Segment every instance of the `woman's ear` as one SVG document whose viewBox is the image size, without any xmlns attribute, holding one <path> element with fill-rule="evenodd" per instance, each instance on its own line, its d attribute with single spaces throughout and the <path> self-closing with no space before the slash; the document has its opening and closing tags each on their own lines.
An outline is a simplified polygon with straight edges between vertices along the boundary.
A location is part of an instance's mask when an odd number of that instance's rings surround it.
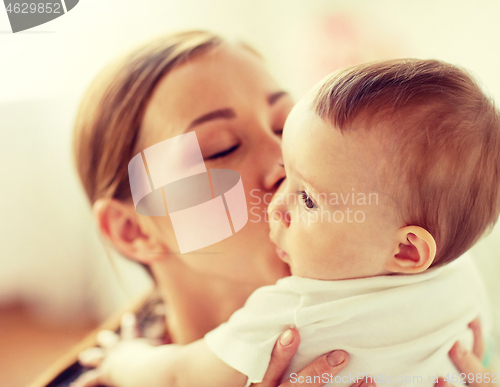
<svg viewBox="0 0 500 387">
<path fill-rule="evenodd" d="M 434 260 L 436 253 L 436 244 L 434 239 L 428 231 L 418 226 L 406 226 L 401 228 L 397 231 L 396 238 L 397 245 L 388 260 L 385 268 L 392 273 L 399 273 L 410 274 L 422 272 L 428 268 Z"/>
<path fill-rule="evenodd" d="M 125 203 L 115 199 L 98 199 L 93 206 L 93 215 L 96 221 L 101 234 L 113 244 L 122 255 L 145 264 L 151 263 L 158 255 L 151 252 L 167 252 L 166 246 L 162 244 L 146 231 L 144 231 L 138 221 L 137 212 L 132 204 Z"/>
</svg>

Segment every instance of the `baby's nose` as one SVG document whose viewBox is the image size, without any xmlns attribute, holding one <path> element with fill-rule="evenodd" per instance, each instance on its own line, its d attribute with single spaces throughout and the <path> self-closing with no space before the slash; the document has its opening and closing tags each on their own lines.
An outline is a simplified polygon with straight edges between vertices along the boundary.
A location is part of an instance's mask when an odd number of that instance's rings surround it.
<svg viewBox="0 0 500 387">
<path fill-rule="evenodd" d="M 285 202 L 284 196 L 281 192 L 277 192 L 273 197 L 269 206 L 268 207 L 268 216 L 269 218 L 271 231 L 279 225 L 284 225 L 282 226 L 288 227 L 290 223 L 290 215 L 288 212 L 288 207 Z"/>
</svg>

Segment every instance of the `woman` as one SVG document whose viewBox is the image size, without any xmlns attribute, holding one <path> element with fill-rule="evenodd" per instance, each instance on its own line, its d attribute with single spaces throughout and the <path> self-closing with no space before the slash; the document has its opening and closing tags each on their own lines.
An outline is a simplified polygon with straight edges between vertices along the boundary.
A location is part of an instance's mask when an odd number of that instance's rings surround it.
<svg viewBox="0 0 500 387">
<path fill-rule="evenodd" d="M 85 97 L 77 118 L 74 140 L 77 170 L 92 207 L 100 232 L 123 255 L 144 265 L 151 274 L 169 311 L 167 321 L 168 341 L 182 344 L 197 340 L 226 320 L 236 310 L 241 307 L 252 292 L 259 287 L 270 284 L 289 274 L 288 266 L 279 259 L 268 238 L 268 226 L 263 218 L 268 200 L 284 177 L 280 146 L 282 128 L 293 103 L 291 97 L 281 89 L 268 72 L 262 59 L 257 53 L 245 45 L 228 43 L 218 36 L 206 32 L 192 31 L 162 38 L 143 47 L 102 73 L 94 83 Z M 136 212 L 132 200 L 127 165 L 134 155 L 156 143 L 191 130 L 195 131 L 207 169 L 234 169 L 241 175 L 251 215 L 245 227 L 233 236 L 215 244 L 186 255 L 179 254 L 176 239 L 168 217 L 147 217 Z M 296 331 L 287 331 L 281 339 L 275 368 L 271 367 L 268 380 L 272 383 L 279 378 L 286 362 L 295 352 L 299 339 Z M 339 356 L 338 352 L 318 359 L 307 372 L 332 372 L 339 367 L 330 365 Z"/>
<path fill-rule="evenodd" d="M 284 178 L 280 146 L 282 128 L 293 103 L 291 97 L 281 89 L 268 72 L 261 57 L 249 47 L 241 44 L 229 44 L 218 36 L 205 32 L 194 31 L 167 36 L 143 47 L 105 71 L 94 83 L 85 97 L 77 119 L 74 140 L 77 170 L 92 207 L 100 232 L 121 254 L 144 265 L 151 274 L 169 311 L 166 322 L 168 337 L 163 341 L 184 344 L 202 338 L 206 333 L 227 320 L 232 313 L 242 306 L 249 295 L 259 287 L 270 284 L 289 273 L 287 265 L 279 260 L 268 238 L 268 227 L 264 218 L 266 203 Z M 127 166 L 132 157 L 150 146 L 189 131 L 195 131 L 207 169 L 233 169 L 241 175 L 249 209 L 249 221 L 241 231 L 217 244 L 197 250 L 195 254 L 180 254 L 169 217 L 149 217 L 141 215 L 136 211 L 132 200 Z M 276 386 L 299 343 L 298 332 L 288 329 L 278 341 L 263 385 Z M 336 374 L 344 367 L 349 357 L 344 351 L 335 351 L 317 359 L 302 371 L 302 375 Z M 85 384 L 89 386 L 99 382 L 101 376 L 97 372 L 88 376 Z"/>
</svg>

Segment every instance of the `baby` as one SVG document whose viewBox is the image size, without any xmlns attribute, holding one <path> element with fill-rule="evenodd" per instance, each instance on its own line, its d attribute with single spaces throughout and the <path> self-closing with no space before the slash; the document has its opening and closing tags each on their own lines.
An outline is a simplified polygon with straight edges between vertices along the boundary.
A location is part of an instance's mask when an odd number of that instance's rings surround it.
<svg viewBox="0 0 500 387">
<path fill-rule="evenodd" d="M 405 59 L 354 66 L 330 75 L 291 111 L 285 126 L 282 145 L 286 178 L 269 208 L 271 235 L 279 256 L 290 265 L 292 275 L 254 292 L 243 307 L 226 322 L 200 340 L 186 346 L 168 345 L 141 349 L 131 358 L 122 357 L 123 373 L 111 371 L 117 386 L 242 386 L 262 381 L 276 340 L 289 327 L 297 328 L 301 337 L 300 347 L 283 378 L 299 383 L 296 372 L 315 358 L 335 348 L 349 352 L 350 362 L 338 376 L 321 375 L 321 383 L 348 386 L 369 374 L 377 384 L 432 385 L 437 374 L 450 377 L 458 372 L 448 358 L 448 351 L 457 339 L 472 347 L 472 335 L 466 326 L 476 315 L 482 315 L 483 329 L 488 332 L 488 308 L 481 280 L 469 258 L 462 255 L 496 222 L 500 209 L 500 116 L 495 107 L 466 72 L 454 66 L 434 60 Z"/>
</svg>

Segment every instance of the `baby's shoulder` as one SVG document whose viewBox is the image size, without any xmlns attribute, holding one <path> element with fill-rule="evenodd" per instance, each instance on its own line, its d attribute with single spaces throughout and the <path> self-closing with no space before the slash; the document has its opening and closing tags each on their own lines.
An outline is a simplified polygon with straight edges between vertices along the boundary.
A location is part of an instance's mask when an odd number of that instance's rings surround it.
<svg viewBox="0 0 500 387">
<path fill-rule="evenodd" d="M 267 312 L 271 311 L 280 312 L 284 310 L 296 308 L 300 302 L 300 294 L 294 291 L 292 287 L 290 287 L 290 277 L 281 278 L 276 284 L 261 287 L 254 291 L 247 300 L 244 307 L 245 310 L 255 313 L 262 311 L 263 309 Z"/>
</svg>

